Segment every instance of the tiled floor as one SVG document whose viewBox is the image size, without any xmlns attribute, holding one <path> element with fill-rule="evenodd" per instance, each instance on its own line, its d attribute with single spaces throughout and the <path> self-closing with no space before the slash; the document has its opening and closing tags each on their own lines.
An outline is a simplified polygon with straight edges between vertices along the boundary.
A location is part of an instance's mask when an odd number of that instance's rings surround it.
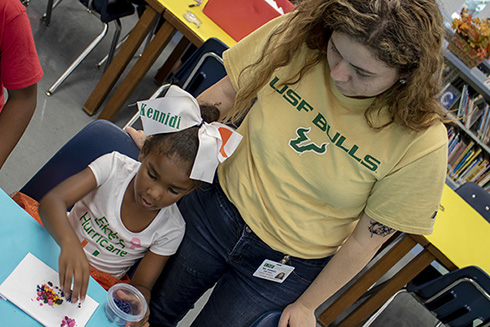
<svg viewBox="0 0 490 327">
<path fill-rule="evenodd" d="M 47 0 L 31 0 L 28 11 L 33 33 L 44 74 L 43 78 L 38 85 L 38 105 L 34 116 L 26 132 L 0 172 L 0 186 L 5 192 L 10 193 L 19 190 L 29 179 L 61 146 L 88 123 L 95 119 L 97 115 L 90 117 L 81 108 L 103 73 L 95 67 L 97 62 L 107 54 L 112 37 L 114 26 L 110 26 L 109 32 L 104 40 L 56 91 L 51 97 L 46 96 L 45 92 L 101 30 L 103 26 L 96 17 L 87 12 L 78 0 L 65 0 L 54 10 L 50 26 L 46 28 L 40 19 L 45 10 Z M 126 104 L 131 104 L 140 99 L 148 98 L 157 88 L 152 78 L 169 53 L 167 48 Z M 135 111 L 134 105 L 122 109 L 115 119 L 116 124 L 122 127 Z M 201 301 L 196 304 L 196 308 L 180 323 L 178 327 L 188 327 L 196 314 L 205 302 L 206 294 Z M 137 16 L 122 18 L 123 31 L 122 35 L 126 34 L 136 22 Z M 387 313 L 377 326 L 401 326 L 390 321 Z M 432 322 L 427 321 L 408 324 L 412 319 L 408 317 L 406 326 L 432 326 Z M 406 308 L 410 306 L 402 301 L 397 307 Z M 175 40 L 170 46 L 175 45 Z M 394 316 L 399 316 L 398 311 Z"/>
</svg>

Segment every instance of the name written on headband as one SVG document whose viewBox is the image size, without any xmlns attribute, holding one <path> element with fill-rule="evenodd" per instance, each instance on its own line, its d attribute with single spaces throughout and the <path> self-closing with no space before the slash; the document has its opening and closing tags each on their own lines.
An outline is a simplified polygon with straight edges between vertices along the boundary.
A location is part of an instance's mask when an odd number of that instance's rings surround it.
<svg viewBox="0 0 490 327">
<path fill-rule="evenodd" d="M 142 103 L 140 107 L 140 115 L 146 117 L 162 124 L 179 130 L 181 120 L 181 116 L 177 115 L 172 115 L 169 113 L 165 113 L 147 106 L 147 104 Z"/>
</svg>

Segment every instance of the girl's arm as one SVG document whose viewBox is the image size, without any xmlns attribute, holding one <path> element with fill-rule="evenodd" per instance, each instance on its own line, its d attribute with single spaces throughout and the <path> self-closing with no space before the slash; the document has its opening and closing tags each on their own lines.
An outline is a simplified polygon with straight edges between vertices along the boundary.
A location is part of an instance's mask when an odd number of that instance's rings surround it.
<svg viewBox="0 0 490 327">
<path fill-rule="evenodd" d="M 59 260 L 59 266 L 60 286 L 66 297 L 70 297 L 70 291 L 73 279 L 73 286 L 71 298 L 71 302 L 75 302 L 80 298 L 82 301 L 85 297 L 88 285 L 89 275 L 89 264 L 79 240 L 67 218 L 67 209 L 81 199 L 91 191 L 97 187 L 97 182 L 90 168 L 86 168 L 85 170 L 67 179 L 54 188 L 41 199 L 39 211 L 42 220 L 45 227 L 61 248 Z"/>
<path fill-rule="evenodd" d="M 160 274 L 169 258 L 169 256 L 164 256 L 155 254 L 150 251 L 148 251 L 140 262 L 131 280 L 131 284 L 140 290 L 140 291 L 144 296 L 148 304 L 148 309 L 146 313 L 144 318 L 140 321 L 135 323 L 129 323 L 125 325 L 128 326 L 134 327 L 147 326 L 149 315 L 149 304 L 151 296 L 151 291 L 153 286 Z"/>
<path fill-rule="evenodd" d="M 316 320 L 314 312 L 320 305 L 354 277 L 358 272 L 362 270 L 377 252 L 383 243 L 385 243 L 396 230 L 387 227 L 378 223 L 364 213 L 358 224 L 350 236 L 313 282 L 307 289 L 296 301 L 285 308 L 280 320 L 279 327 L 309 327 L 316 326 Z"/>
<path fill-rule="evenodd" d="M 230 80 L 228 76 L 225 77 L 201 93 L 197 98 L 198 104 L 205 104 L 215 106 L 220 112 L 220 119 L 229 113 L 235 101 L 236 93 Z"/>
</svg>

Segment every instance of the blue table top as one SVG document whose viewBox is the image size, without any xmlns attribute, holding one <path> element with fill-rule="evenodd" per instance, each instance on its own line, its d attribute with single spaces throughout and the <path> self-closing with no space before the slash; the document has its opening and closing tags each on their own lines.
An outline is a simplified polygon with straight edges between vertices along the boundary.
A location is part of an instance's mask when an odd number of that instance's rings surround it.
<svg viewBox="0 0 490 327">
<path fill-rule="evenodd" d="M 0 266 L 0 284 L 4 281 L 25 256 L 30 252 L 56 271 L 58 271 L 58 258 L 60 253 L 60 249 L 58 245 L 44 228 L 13 201 L 4 191 L 0 189 L 0 243 L 2 263 Z M 104 305 L 106 301 L 106 291 L 95 281 L 91 277 L 88 288 L 88 295 L 94 299 L 99 305 L 86 326 L 100 327 L 101 326 L 116 326 L 107 319 L 104 312 Z M 0 314 L 2 321 L 8 321 L 9 325 L 18 327 L 29 326 L 42 326 L 42 325 L 11 303 L 0 299 Z"/>
</svg>

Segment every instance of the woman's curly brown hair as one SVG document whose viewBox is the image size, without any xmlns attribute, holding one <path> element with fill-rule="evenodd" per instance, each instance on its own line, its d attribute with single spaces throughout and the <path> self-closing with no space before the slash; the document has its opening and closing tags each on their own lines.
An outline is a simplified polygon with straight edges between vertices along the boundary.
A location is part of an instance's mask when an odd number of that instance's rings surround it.
<svg viewBox="0 0 490 327">
<path fill-rule="evenodd" d="M 437 121 L 442 121 L 444 116 L 443 109 L 438 100 L 438 96 L 441 90 L 441 75 L 443 62 L 442 45 L 444 34 L 443 20 L 437 3 L 433 0 L 306 0 L 301 2 L 297 8 L 284 23 L 277 27 L 270 36 L 258 60 L 254 63 L 244 68 L 240 75 L 239 88 L 235 102 L 233 115 L 227 118 L 234 121 L 246 114 L 259 89 L 267 83 L 274 70 L 290 63 L 294 55 L 304 45 L 313 50 L 300 70 L 292 73 L 284 84 L 290 85 L 299 81 L 308 70 L 326 58 L 328 40 L 333 31 L 343 32 L 371 49 L 377 58 L 391 67 L 398 69 L 401 76 L 406 80 L 405 84 L 395 83 L 390 89 L 379 95 L 365 113 L 367 123 L 374 129 L 380 129 L 393 122 L 399 125 L 415 131 L 424 130 Z M 382 126 L 374 126 L 371 118 L 384 107 L 388 108 L 392 118 L 391 122 Z M 244 74 L 249 74 L 246 79 L 253 82 L 243 85 L 240 81 Z"/>
</svg>

